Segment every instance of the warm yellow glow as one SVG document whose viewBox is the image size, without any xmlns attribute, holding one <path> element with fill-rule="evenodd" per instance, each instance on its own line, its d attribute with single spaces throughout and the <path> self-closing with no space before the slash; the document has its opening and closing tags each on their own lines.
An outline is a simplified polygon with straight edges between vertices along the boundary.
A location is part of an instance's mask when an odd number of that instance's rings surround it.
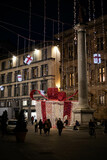
<svg viewBox="0 0 107 160">
<path fill-rule="evenodd" d="M 56 46 L 54 46 L 54 52 L 59 53 L 60 53 L 59 50 L 60 49 Z"/>
<path fill-rule="evenodd" d="M 60 87 L 60 83 L 57 83 L 56 86 L 59 90 Z"/>
<path fill-rule="evenodd" d="M 18 57 L 14 56 L 13 55 L 13 59 L 12 57 L 13 61 L 16 61 L 16 58 Z"/>
<path fill-rule="evenodd" d="M 36 48 L 34 53 L 37 54 L 39 53 L 39 50 L 37 49 Z"/>
</svg>

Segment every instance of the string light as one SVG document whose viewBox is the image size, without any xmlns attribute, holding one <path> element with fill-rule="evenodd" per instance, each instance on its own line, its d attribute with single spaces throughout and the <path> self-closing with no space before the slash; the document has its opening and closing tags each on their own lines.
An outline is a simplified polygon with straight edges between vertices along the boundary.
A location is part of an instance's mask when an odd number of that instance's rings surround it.
<svg viewBox="0 0 107 160">
<path fill-rule="evenodd" d="M 60 25 L 59 20 L 60 22 L 60 7 L 59 9 L 60 4 L 60 0 L 58 0 L 58 40 L 60 40 L 59 35 Z"/>
<path fill-rule="evenodd" d="M 89 16 L 89 23 L 91 20 L 91 7 L 90 0 L 88 0 L 88 4 Z"/>
<path fill-rule="evenodd" d="M 45 101 L 46 119 L 47 118 L 48 120 L 49 118 L 52 124 L 52 127 L 56 127 L 56 122 L 60 117 L 62 121 L 63 119 L 64 121 L 64 111 L 68 113 L 70 112 L 72 115 L 72 106 L 71 108 L 67 107 L 64 107 L 64 102 L 62 101 Z M 42 105 L 41 101 L 37 101 L 37 105 L 36 103 L 35 107 L 37 115 L 37 120 L 39 121 L 41 118 L 43 121 L 43 114 L 45 114 L 45 111 L 42 111 Z M 69 120 L 71 124 L 71 117 L 69 117 L 70 118 Z M 68 116 L 66 115 L 65 115 L 66 117 Z"/>
<path fill-rule="evenodd" d="M 101 0 L 101 5 L 102 17 L 102 27 L 103 39 L 103 46 L 105 44 L 104 35 L 105 31 L 104 26 L 104 19 L 103 6 L 103 0 Z"/>
<path fill-rule="evenodd" d="M 76 15 L 77 17 L 76 13 L 76 9 L 77 5 L 76 2 L 77 4 L 76 0 L 74 0 L 74 11 L 73 9 L 74 15 L 74 27 L 76 24 Z M 74 41 L 76 45 L 77 43 L 77 32 L 75 28 L 74 29 Z"/>
<path fill-rule="evenodd" d="M 95 5 L 94 0 L 92 2 L 93 11 L 93 15 L 94 25 L 93 29 L 94 39 L 94 52 L 96 52 L 96 47 L 95 43 L 96 39 L 96 30 L 95 26 L 96 22 L 95 15 Z"/>
</svg>

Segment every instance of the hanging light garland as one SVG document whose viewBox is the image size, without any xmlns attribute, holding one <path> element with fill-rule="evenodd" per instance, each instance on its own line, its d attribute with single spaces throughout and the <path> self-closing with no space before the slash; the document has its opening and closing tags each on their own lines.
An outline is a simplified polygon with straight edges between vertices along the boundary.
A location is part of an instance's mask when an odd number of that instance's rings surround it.
<svg viewBox="0 0 107 160">
<path fill-rule="evenodd" d="M 94 0 L 92 2 L 93 11 L 93 15 L 94 25 L 93 29 L 94 39 L 94 53 L 96 50 L 96 30 L 95 23 L 96 25 L 95 12 L 95 5 Z"/>
<path fill-rule="evenodd" d="M 90 0 L 88 0 L 88 5 L 89 17 L 89 23 L 91 20 L 91 5 Z"/>
<path fill-rule="evenodd" d="M 74 11 L 73 9 L 74 15 L 74 27 L 76 24 L 76 19 L 77 15 L 76 12 L 77 2 L 78 1 L 74 0 Z M 77 43 L 77 32 L 75 28 L 74 35 L 74 39 L 76 45 Z"/>
<path fill-rule="evenodd" d="M 102 27 L 103 39 L 103 44 L 104 46 L 105 42 L 104 36 L 105 38 L 104 34 L 105 32 L 104 25 L 104 16 L 103 9 L 104 11 L 103 6 L 103 0 L 101 0 L 101 5 L 102 17 Z"/>
<path fill-rule="evenodd" d="M 46 30 L 46 0 L 44 0 L 44 49 L 45 47 L 45 42 L 46 36 L 45 38 Z"/>
<path fill-rule="evenodd" d="M 60 26 L 60 0 L 58 0 L 58 40 L 60 40 L 59 36 Z"/>
</svg>

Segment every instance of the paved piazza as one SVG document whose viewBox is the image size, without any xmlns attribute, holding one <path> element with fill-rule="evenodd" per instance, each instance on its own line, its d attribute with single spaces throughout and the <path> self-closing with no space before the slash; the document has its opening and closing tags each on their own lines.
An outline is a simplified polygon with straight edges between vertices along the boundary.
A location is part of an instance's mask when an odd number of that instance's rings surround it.
<svg viewBox="0 0 107 160">
<path fill-rule="evenodd" d="M 2 138 L 0 133 L 0 160 L 50 160 L 96 160 L 103 160 L 105 156 L 106 158 L 107 152 L 107 134 L 103 134 L 103 129 L 96 129 L 96 134 L 97 134 L 96 138 L 94 137 L 90 137 L 88 133 L 88 130 L 84 130 L 74 131 L 71 129 L 64 129 L 62 135 L 63 136 L 58 136 L 57 129 L 51 129 L 51 132 L 49 136 L 42 134 L 40 137 L 39 133 L 35 133 L 34 131 L 34 127 L 30 123 L 28 126 L 28 131 L 25 142 L 23 143 L 17 143 L 14 135 L 9 135 L 5 136 Z"/>
</svg>

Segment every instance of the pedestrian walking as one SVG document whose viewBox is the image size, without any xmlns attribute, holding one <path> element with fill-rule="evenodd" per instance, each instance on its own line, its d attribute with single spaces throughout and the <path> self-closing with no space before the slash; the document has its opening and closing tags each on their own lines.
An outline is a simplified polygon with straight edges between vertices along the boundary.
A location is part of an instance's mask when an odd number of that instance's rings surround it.
<svg viewBox="0 0 107 160">
<path fill-rule="evenodd" d="M 34 122 L 34 117 L 32 115 L 31 120 L 32 126 Z"/>
<path fill-rule="evenodd" d="M 58 132 L 60 137 L 62 132 L 62 131 L 64 127 L 63 124 L 63 123 L 59 117 L 59 120 L 57 122 L 57 126 Z"/>
<path fill-rule="evenodd" d="M 38 132 L 38 123 L 36 119 L 34 124 L 35 126 L 35 132 Z"/>
<path fill-rule="evenodd" d="M 104 133 L 107 133 L 107 120 L 105 120 L 104 125 Z"/>
<path fill-rule="evenodd" d="M 89 126 L 89 132 L 90 136 L 95 136 L 96 137 L 95 127 L 95 123 L 90 119 Z"/>
<path fill-rule="evenodd" d="M 42 120 L 40 118 L 39 123 L 39 125 L 38 123 L 40 131 L 40 136 L 42 134 L 43 124 Z"/>
<path fill-rule="evenodd" d="M 47 132 L 49 136 L 50 133 L 50 128 L 52 127 L 50 119 L 47 119 L 44 123 L 44 133 L 47 134 Z"/>
<path fill-rule="evenodd" d="M 45 134 L 47 134 L 48 128 L 48 120 L 46 119 L 43 125 L 44 133 Z"/>
<path fill-rule="evenodd" d="M 50 133 L 50 128 L 52 128 L 52 125 L 50 119 L 46 120 L 48 121 L 48 136 Z"/>
<path fill-rule="evenodd" d="M 7 132 L 7 122 L 8 118 L 7 111 L 5 110 L 2 115 L 1 120 L 1 124 L 2 136 L 4 136 Z"/>
</svg>

